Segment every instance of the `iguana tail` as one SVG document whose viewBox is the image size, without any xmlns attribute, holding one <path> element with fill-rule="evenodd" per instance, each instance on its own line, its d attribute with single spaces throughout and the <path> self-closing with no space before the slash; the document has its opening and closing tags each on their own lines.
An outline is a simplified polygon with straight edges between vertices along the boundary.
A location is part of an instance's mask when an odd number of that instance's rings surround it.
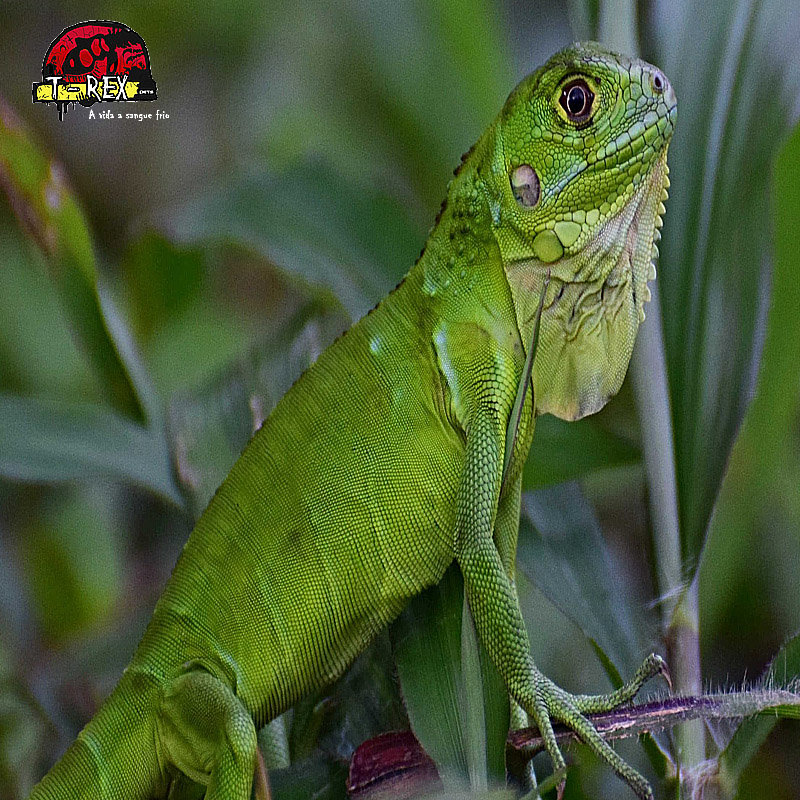
<svg viewBox="0 0 800 800">
<path fill-rule="evenodd" d="M 84 728 L 62 757 L 34 788 L 29 800 L 150 800 L 160 783 L 158 757 L 156 751 L 155 711 L 161 690 L 153 678 L 140 674 L 126 672 L 115 689 L 93 718 Z"/>
</svg>

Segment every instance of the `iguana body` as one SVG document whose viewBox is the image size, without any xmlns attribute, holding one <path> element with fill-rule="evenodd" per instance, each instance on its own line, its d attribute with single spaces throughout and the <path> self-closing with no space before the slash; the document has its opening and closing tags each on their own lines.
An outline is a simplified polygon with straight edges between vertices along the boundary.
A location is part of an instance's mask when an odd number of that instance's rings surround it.
<svg viewBox="0 0 800 800">
<path fill-rule="evenodd" d="M 415 594 L 437 583 L 455 558 L 460 565 L 478 633 L 515 700 L 543 731 L 556 766 L 564 764 L 552 735 L 551 716 L 572 726 L 643 797 L 650 796 L 647 783 L 611 751 L 580 713 L 627 701 L 661 663 L 652 657 L 625 690 L 601 698 L 571 697 L 535 670 L 513 583 L 521 472 L 533 435 L 534 408 L 574 419 L 597 410 L 617 391 L 625 373 L 642 311 L 666 175 L 666 149 L 674 125 L 675 98 L 665 78 L 654 67 L 607 53 L 594 45 L 565 50 L 520 84 L 458 171 L 422 256 L 398 288 L 324 353 L 278 404 L 220 487 L 186 544 L 147 631 L 117 688 L 57 765 L 32 792 L 35 800 L 163 797 L 179 773 L 206 786 L 207 800 L 248 800 L 256 764 L 256 730 L 309 692 L 335 679 Z M 513 437 L 514 451 L 504 478 L 504 451 L 512 409 L 523 379 L 540 299 L 548 274 L 532 381 Z"/>
</svg>

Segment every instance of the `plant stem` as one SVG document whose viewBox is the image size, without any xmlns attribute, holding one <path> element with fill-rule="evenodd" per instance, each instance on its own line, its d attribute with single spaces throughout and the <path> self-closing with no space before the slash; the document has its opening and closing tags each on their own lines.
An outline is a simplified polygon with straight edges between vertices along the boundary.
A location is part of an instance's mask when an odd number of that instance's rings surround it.
<svg viewBox="0 0 800 800">
<path fill-rule="evenodd" d="M 674 666 L 672 671 L 674 687 L 677 692 L 683 694 L 700 694 L 702 679 L 699 637 L 698 596 L 698 582 L 696 579 L 685 589 L 670 619 L 665 616 L 668 663 Z M 679 727 L 676 732 L 677 755 L 681 763 L 690 766 L 696 765 L 705 759 L 705 723 L 700 719 Z"/>
<path fill-rule="evenodd" d="M 635 0 L 603 0 L 600 4 L 598 22 L 598 37 L 601 42 L 613 50 L 632 55 L 636 55 L 638 51 L 637 22 L 637 10 Z"/>
<path fill-rule="evenodd" d="M 676 476 L 671 410 L 662 329 L 658 285 L 651 285 L 652 301 L 647 310 L 647 319 L 640 328 L 632 359 L 631 369 L 635 399 L 639 418 L 642 422 L 643 455 L 649 495 L 656 577 L 659 594 L 661 598 L 662 618 L 665 629 L 669 627 L 683 591 L 681 564 L 681 549 Z M 678 665 L 670 665 L 674 670 Z"/>
<path fill-rule="evenodd" d="M 642 422 L 642 440 L 651 511 L 655 565 L 659 593 L 662 599 L 662 619 L 668 645 L 668 657 L 675 688 L 679 693 L 694 694 L 700 692 L 701 678 L 697 582 L 684 589 L 682 581 L 682 555 L 672 420 L 658 286 L 651 286 L 653 296 L 646 323 L 641 326 L 632 360 L 632 377 L 639 418 Z M 633 55 L 638 54 L 636 6 L 635 0 L 605 0 L 600 7 L 598 38 L 611 48 Z M 705 729 L 701 720 L 681 726 L 675 733 L 681 762 L 692 765 L 705 759 Z"/>
</svg>

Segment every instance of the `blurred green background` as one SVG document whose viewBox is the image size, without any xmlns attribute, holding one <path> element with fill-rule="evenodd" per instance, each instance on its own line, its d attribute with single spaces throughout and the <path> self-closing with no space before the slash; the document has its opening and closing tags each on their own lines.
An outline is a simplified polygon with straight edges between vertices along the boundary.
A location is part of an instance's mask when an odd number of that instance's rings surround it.
<svg viewBox="0 0 800 800">
<path fill-rule="evenodd" d="M 626 676 L 652 647 L 676 655 L 679 686 L 738 687 L 757 678 L 800 624 L 800 261 L 796 243 L 800 206 L 800 56 L 800 17 L 779 0 L 600 2 L 290 0 L 280 3 L 212 0 L 201 7 L 165 0 L 148 3 L 6 2 L 0 6 L 0 93 L 0 375 L 0 799 L 21 798 L 95 710 L 126 664 L 195 518 L 264 414 L 321 348 L 395 285 L 417 257 L 458 160 L 490 122 L 517 81 L 574 38 L 628 43 L 667 72 L 679 97 L 679 123 L 670 153 L 671 179 L 655 303 L 648 309 L 647 336 L 621 394 L 596 418 L 568 427 L 543 418 L 526 473 L 526 520 L 520 545 L 520 589 L 535 658 L 541 669 L 571 691 L 600 691 L 609 685 L 597 648 Z M 64 27 L 86 19 L 118 19 L 145 37 L 160 98 L 134 110 L 167 112 L 166 121 L 93 120 L 78 106 L 60 122 L 54 108 L 30 103 L 45 50 Z M 292 762 L 314 763 L 298 795 L 342 797 L 347 760 L 361 740 L 407 724 L 385 640 L 329 698 L 296 713 L 290 739 Z M 699 796 L 698 775 L 719 791 L 736 783 L 741 798 L 800 798 L 800 737 L 796 723 L 780 722 L 754 759 L 722 759 L 733 724 L 687 736 L 683 752 L 684 797 Z M 578 749 L 568 797 L 630 797 L 630 791 Z M 391 638 L 413 728 L 430 752 L 437 744 L 415 706 L 433 676 L 414 677 L 403 664 L 403 631 Z M 654 779 L 654 764 L 634 742 L 621 749 Z M 699 642 L 699 664 L 681 664 Z M 675 756 L 681 737 L 660 743 Z M 401 621 L 413 631 L 418 608 Z M 354 697 L 370 699 L 354 717 Z M 689 644 L 673 644 L 686 627 Z"/>
</svg>

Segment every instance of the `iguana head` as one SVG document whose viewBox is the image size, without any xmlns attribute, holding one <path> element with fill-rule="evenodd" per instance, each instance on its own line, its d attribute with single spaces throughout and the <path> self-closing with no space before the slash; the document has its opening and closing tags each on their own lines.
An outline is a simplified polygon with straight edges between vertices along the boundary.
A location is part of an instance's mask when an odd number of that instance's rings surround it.
<svg viewBox="0 0 800 800">
<path fill-rule="evenodd" d="M 619 390 L 625 375 L 640 321 L 644 319 L 644 303 L 651 298 L 646 282 L 656 276 L 653 264 L 668 184 L 667 150 L 677 116 L 675 93 L 663 73 L 648 63 L 608 52 L 593 43 L 563 50 L 513 90 L 498 121 L 489 178 L 493 226 L 512 293 L 519 327 L 528 348 L 544 280 L 549 273 L 533 374 L 536 410 L 573 420 L 597 411 Z"/>
</svg>

